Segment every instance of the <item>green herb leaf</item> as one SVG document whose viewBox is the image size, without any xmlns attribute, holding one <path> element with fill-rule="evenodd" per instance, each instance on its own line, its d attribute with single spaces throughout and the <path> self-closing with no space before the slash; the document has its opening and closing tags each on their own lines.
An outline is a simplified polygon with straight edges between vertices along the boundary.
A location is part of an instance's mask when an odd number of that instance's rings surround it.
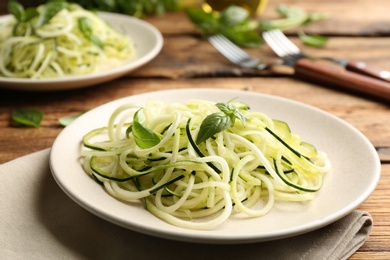
<svg viewBox="0 0 390 260">
<path fill-rule="evenodd" d="M 57 1 L 52 1 L 45 4 L 43 9 L 39 16 L 37 23 L 35 25 L 36 28 L 38 28 L 44 25 L 50 21 L 57 13 L 64 9 L 68 7 L 69 4 L 65 1 L 61 1 L 59 0 Z"/>
<path fill-rule="evenodd" d="M 230 6 L 218 15 L 215 13 L 208 13 L 201 9 L 192 8 L 186 10 L 187 15 L 192 22 L 207 35 L 222 34 L 235 43 L 245 47 L 255 47 L 260 45 L 264 42 L 258 30 L 258 23 L 250 20 L 248 11 L 241 7 L 235 6 Z"/>
<path fill-rule="evenodd" d="M 199 144 L 218 133 L 221 132 L 234 125 L 237 118 L 245 125 L 246 119 L 245 115 L 241 114 L 239 107 L 246 111 L 250 107 L 242 103 L 237 103 L 238 106 L 230 102 L 227 103 L 217 103 L 216 105 L 222 112 L 217 112 L 209 115 L 204 119 L 202 123 L 196 140 L 196 144 Z"/>
<path fill-rule="evenodd" d="M 159 136 L 150 129 L 146 127 L 143 125 L 145 117 L 143 112 L 141 111 L 143 110 L 138 110 L 135 114 L 133 119 L 133 123 L 130 130 L 126 132 L 131 131 L 134 137 L 136 143 L 140 148 L 145 149 L 150 148 L 156 145 L 160 142 L 160 140 Z"/>
<path fill-rule="evenodd" d="M 35 9 L 37 8 L 27 8 L 24 13 L 23 22 L 27 22 L 38 16 L 39 16 L 39 12 Z"/>
<path fill-rule="evenodd" d="M 281 4 L 276 7 L 276 11 L 281 17 L 281 18 L 270 20 L 263 20 L 259 22 L 259 28 L 264 31 L 267 31 L 273 29 L 279 29 L 283 31 L 289 29 L 298 27 L 304 25 L 306 25 L 312 22 L 328 19 L 329 15 L 325 13 L 315 12 L 308 12 L 300 8 Z"/>
<path fill-rule="evenodd" d="M 25 12 L 24 8 L 21 4 L 16 1 L 10 0 L 7 6 L 8 12 L 14 16 L 16 20 L 20 22 L 23 21 L 24 13 Z"/>
<path fill-rule="evenodd" d="M 228 29 L 224 30 L 223 35 L 236 44 L 243 47 L 250 48 L 258 47 L 264 43 L 264 41 L 262 38 L 260 33 L 256 31 L 246 30 L 237 30 L 233 27 Z"/>
<path fill-rule="evenodd" d="M 40 127 L 40 124 L 43 117 L 43 113 L 39 110 L 35 109 L 31 109 L 23 108 L 17 110 L 12 113 L 11 117 L 12 121 L 18 125 L 25 126 Z"/>
<path fill-rule="evenodd" d="M 82 34 L 92 43 L 102 49 L 104 48 L 104 45 L 100 38 L 96 36 L 93 32 L 93 29 L 92 24 L 89 18 L 85 17 L 80 17 L 78 20 L 78 27 Z"/>
<path fill-rule="evenodd" d="M 310 35 L 306 34 L 303 32 L 299 32 L 298 35 L 302 42 L 307 45 L 317 47 L 322 47 L 327 43 L 328 39 L 327 37 L 319 35 Z"/>
<path fill-rule="evenodd" d="M 231 118 L 224 113 L 220 112 L 219 112 L 208 115 L 205 119 L 204 119 L 200 127 L 200 129 L 196 140 L 196 144 L 199 144 L 205 141 L 216 134 L 225 130 L 232 125 L 233 122 L 232 122 Z"/>
<path fill-rule="evenodd" d="M 78 113 L 80 114 L 71 115 L 63 117 L 59 119 L 59 123 L 60 125 L 66 127 L 64 126 L 68 126 L 71 123 L 77 118 L 84 113 Z"/>
<path fill-rule="evenodd" d="M 126 133 L 126 138 L 129 139 L 130 137 L 131 132 L 132 134 L 132 125 L 130 125 L 126 130 L 125 135 Z"/>
<path fill-rule="evenodd" d="M 218 20 L 212 13 L 208 13 L 204 11 L 201 9 L 190 8 L 186 10 L 186 13 L 189 19 L 200 29 L 207 35 L 209 35 L 213 34 L 217 31 L 218 27 Z"/>
<path fill-rule="evenodd" d="M 230 103 L 217 103 L 216 106 L 224 113 L 231 118 L 232 124 L 234 124 L 235 120 L 238 119 L 245 125 L 246 119 L 246 117 L 240 112 L 238 107 L 232 103 L 228 102 Z M 241 106 L 244 103 L 240 103 Z"/>
<path fill-rule="evenodd" d="M 234 26 L 241 25 L 244 23 L 248 22 L 250 17 L 249 13 L 246 9 L 236 6 L 230 6 L 222 12 L 220 17 L 219 19 L 220 23 L 224 25 L 225 26 Z"/>
</svg>

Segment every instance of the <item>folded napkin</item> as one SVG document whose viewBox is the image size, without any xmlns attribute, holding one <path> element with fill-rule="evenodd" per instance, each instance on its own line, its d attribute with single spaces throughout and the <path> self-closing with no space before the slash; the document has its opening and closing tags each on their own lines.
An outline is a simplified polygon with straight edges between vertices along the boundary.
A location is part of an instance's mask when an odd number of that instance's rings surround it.
<svg viewBox="0 0 390 260">
<path fill-rule="evenodd" d="M 330 225 L 315 231 L 294 237 L 268 242 L 237 245 L 208 245 L 174 241 L 148 236 L 117 226 L 99 218 L 85 210 L 70 199 L 57 185 L 51 174 L 48 163 L 50 150 L 46 149 L 1 165 L 0 166 L 0 259 L 158 259 L 242 259 L 310 259 L 346 259 L 362 246 L 369 235 L 372 225 L 372 218 L 368 213 L 357 210 L 340 220 Z"/>
</svg>

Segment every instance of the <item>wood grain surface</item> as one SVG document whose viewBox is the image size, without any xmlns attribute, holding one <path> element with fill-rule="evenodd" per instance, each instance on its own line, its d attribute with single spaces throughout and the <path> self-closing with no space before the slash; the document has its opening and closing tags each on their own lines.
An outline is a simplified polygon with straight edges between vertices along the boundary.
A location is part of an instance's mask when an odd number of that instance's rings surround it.
<svg viewBox="0 0 390 260">
<path fill-rule="evenodd" d="M 368 138 L 378 151 L 382 165 L 381 177 L 376 189 L 366 202 L 361 205 L 360 209 L 367 211 L 374 217 L 374 228 L 368 240 L 350 259 L 390 259 L 390 102 L 385 102 L 339 89 L 293 78 L 291 69 L 278 66 L 266 71 L 242 70 L 231 64 L 208 43 L 183 13 L 170 13 L 162 16 L 148 17 L 146 20 L 154 25 L 164 34 L 164 46 L 162 52 L 150 63 L 131 74 L 116 80 L 88 88 L 57 92 L 25 92 L 0 89 L 0 164 L 28 154 L 50 147 L 62 129 L 58 122 L 61 117 L 83 112 L 110 101 L 126 96 L 158 90 L 188 88 L 212 88 L 237 89 L 279 96 L 305 103 L 321 109 L 339 117 L 354 126 Z M 275 6 L 282 3 L 299 7 L 312 11 L 329 12 L 331 19 L 299 28 L 308 33 L 316 33 L 329 36 L 330 40 L 324 48 L 304 47 L 296 36 L 297 29 L 287 31 L 291 39 L 308 54 L 320 57 L 334 57 L 364 61 L 369 64 L 390 71 L 390 0 L 310 0 L 272 0 L 262 15 L 257 19 L 267 19 L 276 18 Z M 45 114 L 40 128 L 22 128 L 12 126 L 10 118 L 11 112 L 19 108 L 38 108 Z M 278 59 L 267 45 L 254 49 L 246 49 L 249 53 L 269 63 L 275 63 Z M 0 13 L 6 13 L 5 1 L 0 2 Z"/>
</svg>

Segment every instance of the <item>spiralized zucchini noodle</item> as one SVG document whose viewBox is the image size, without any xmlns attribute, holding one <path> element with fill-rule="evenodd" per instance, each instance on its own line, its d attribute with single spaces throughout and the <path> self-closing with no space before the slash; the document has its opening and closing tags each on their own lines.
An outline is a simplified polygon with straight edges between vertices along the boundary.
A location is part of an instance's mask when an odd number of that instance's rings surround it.
<svg viewBox="0 0 390 260">
<path fill-rule="evenodd" d="M 84 136 L 81 155 L 85 172 L 91 175 L 111 195 L 120 200 L 127 201 L 142 200 L 145 204 L 146 209 L 159 218 L 173 225 L 190 229 L 214 229 L 226 221 L 233 214 L 241 214 L 248 217 L 260 217 L 269 213 L 277 201 L 299 202 L 313 200 L 322 185 L 325 174 L 330 170 L 330 164 L 325 153 L 317 150 L 314 146 L 302 141 L 298 135 L 291 133 L 287 123 L 272 119 L 264 113 L 251 111 L 241 103 L 229 102 L 228 104 L 247 120 L 234 119 L 233 123 L 200 143 L 196 143 L 197 135 L 216 127 L 226 118 L 214 102 L 199 100 L 191 100 L 184 103 L 166 103 L 150 99 L 143 106 L 131 103 L 119 106 L 111 115 L 106 126 L 91 131 Z M 216 120 L 213 127 L 204 129 L 202 124 L 209 115 L 216 115 L 223 120 Z"/>
<path fill-rule="evenodd" d="M 36 8 L 38 15 L 27 21 L 21 21 L 15 18 L 0 24 L 0 77 L 43 79 L 44 78 L 55 78 L 65 76 L 77 76 L 89 74 L 120 65 L 124 60 L 129 59 L 135 55 L 135 49 L 128 35 L 118 32 L 93 12 L 86 10 L 76 4 L 66 3 L 66 7 L 57 12 L 51 19 L 42 24 L 42 20 L 53 11 L 48 9 L 56 3 L 42 5 Z"/>
</svg>

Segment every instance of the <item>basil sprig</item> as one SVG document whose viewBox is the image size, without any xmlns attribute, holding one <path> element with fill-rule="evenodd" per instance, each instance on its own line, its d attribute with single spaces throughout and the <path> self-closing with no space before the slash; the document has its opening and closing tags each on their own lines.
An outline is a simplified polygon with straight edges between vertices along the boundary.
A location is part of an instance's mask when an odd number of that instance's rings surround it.
<svg viewBox="0 0 390 260">
<path fill-rule="evenodd" d="M 50 21 L 57 13 L 64 9 L 68 7 L 68 2 L 60 0 L 55 0 L 57 1 L 51 1 L 45 4 L 43 9 L 41 13 L 40 11 L 39 17 L 36 24 L 35 25 L 36 28 L 38 28 L 44 25 Z"/>
<path fill-rule="evenodd" d="M 104 45 L 100 38 L 94 34 L 93 29 L 92 23 L 90 19 L 86 17 L 80 17 L 78 20 L 78 27 L 79 29 L 86 39 L 87 39 L 93 44 L 97 46 L 102 49 L 104 48 Z"/>
<path fill-rule="evenodd" d="M 204 119 L 202 123 L 196 140 L 196 144 L 199 144 L 214 136 L 214 135 L 223 131 L 234 125 L 236 120 L 236 119 L 240 120 L 245 126 L 246 118 L 240 111 L 240 109 L 245 110 L 250 109 L 246 104 L 240 103 L 232 104 L 234 103 L 217 103 L 216 105 L 220 110 L 222 112 L 216 112 L 209 115 Z"/>
<path fill-rule="evenodd" d="M 325 13 L 315 12 L 308 12 L 300 8 L 283 5 L 279 5 L 276 7 L 276 11 L 280 16 L 280 18 L 269 20 L 261 20 L 251 19 L 249 12 L 243 8 L 238 6 L 230 6 L 224 10 L 218 13 L 214 12 L 209 13 L 199 8 L 189 8 L 186 12 L 189 18 L 202 32 L 206 36 L 217 34 L 221 34 L 225 36 L 235 43 L 243 47 L 256 47 L 264 43 L 260 32 L 275 29 L 285 30 L 306 25 L 310 23 L 330 18 L 329 15 Z"/>
<path fill-rule="evenodd" d="M 198 28 L 202 30 L 205 35 L 222 34 L 237 44 L 246 47 L 255 47 L 261 45 L 263 42 L 261 35 L 258 30 L 258 23 L 254 21 L 251 21 L 249 12 L 243 8 L 236 6 L 230 6 L 224 10 L 219 14 L 206 12 L 199 8 L 190 8 L 186 10 L 187 16 Z"/>
<path fill-rule="evenodd" d="M 12 0 L 10 0 L 7 5 L 8 12 L 13 15 L 18 22 L 27 22 L 39 15 L 39 14 L 36 9 L 37 8 L 29 8 L 25 9 L 21 4 L 16 1 Z"/>
<path fill-rule="evenodd" d="M 44 5 L 41 12 L 38 12 L 37 8 L 32 7 L 25 9 L 20 3 L 15 0 L 10 0 L 7 5 L 8 12 L 13 15 L 18 22 L 18 24 L 28 22 L 32 20 L 33 18 L 38 17 L 37 21 L 34 25 L 35 29 L 41 27 L 46 24 L 59 12 L 64 9 L 68 7 L 68 2 L 64 0 L 54 0 L 50 1 Z"/>
<path fill-rule="evenodd" d="M 127 137 L 131 133 L 132 133 L 135 141 L 138 146 L 143 149 L 151 148 L 152 147 L 156 145 L 160 142 L 160 139 L 158 135 L 150 129 L 145 126 L 144 125 L 145 121 L 145 116 L 142 110 L 143 109 L 139 109 L 135 114 L 133 118 L 133 122 L 131 126 L 129 126 L 126 132 Z"/>
</svg>

